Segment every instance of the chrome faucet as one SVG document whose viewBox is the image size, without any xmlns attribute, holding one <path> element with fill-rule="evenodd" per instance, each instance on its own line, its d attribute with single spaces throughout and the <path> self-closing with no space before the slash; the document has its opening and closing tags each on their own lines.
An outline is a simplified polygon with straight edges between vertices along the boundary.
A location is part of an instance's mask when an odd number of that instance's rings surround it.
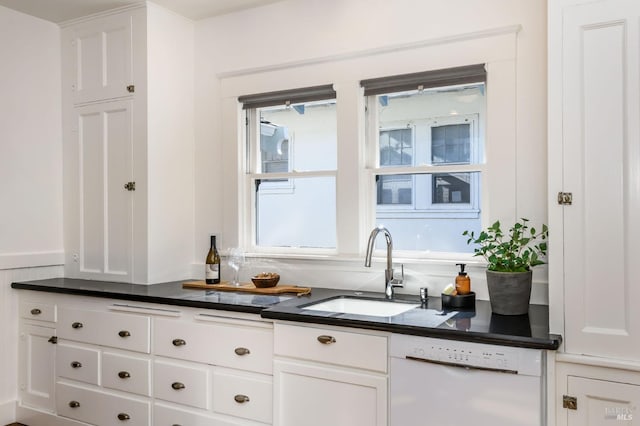
<svg viewBox="0 0 640 426">
<path fill-rule="evenodd" d="M 383 233 L 386 241 L 387 253 L 387 266 L 385 270 L 385 294 L 388 299 L 392 299 L 394 296 L 394 288 L 399 287 L 403 287 L 403 279 L 394 279 L 394 275 L 392 261 L 392 252 L 393 246 L 391 234 L 384 226 L 379 226 L 373 229 L 369 237 L 365 259 L 365 267 L 370 267 L 376 237 L 381 232 Z M 404 270 L 402 275 L 404 276 Z"/>
</svg>

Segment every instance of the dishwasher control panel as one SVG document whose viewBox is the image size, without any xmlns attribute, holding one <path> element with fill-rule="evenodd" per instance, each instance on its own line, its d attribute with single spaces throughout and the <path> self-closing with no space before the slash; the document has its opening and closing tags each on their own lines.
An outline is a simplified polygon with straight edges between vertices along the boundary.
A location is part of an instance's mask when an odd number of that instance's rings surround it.
<svg viewBox="0 0 640 426">
<path fill-rule="evenodd" d="M 418 361 L 435 362 L 440 364 L 467 367 L 473 367 L 510 373 L 540 376 L 542 369 L 542 351 L 535 349 L 519 348 L 442 339 L 415 336 L 392 334 L 390 341 L 390 353 L 392 357 L 412 359 Z"/>
</svg>

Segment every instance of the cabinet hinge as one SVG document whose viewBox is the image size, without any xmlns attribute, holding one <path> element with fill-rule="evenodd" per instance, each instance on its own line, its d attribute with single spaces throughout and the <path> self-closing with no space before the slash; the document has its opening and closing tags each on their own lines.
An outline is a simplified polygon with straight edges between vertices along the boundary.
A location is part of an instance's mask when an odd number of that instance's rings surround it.
<svg viewBox="0 0 640 426">
<path fill-rule="evenodd" d="M 570 192 L 558 192 L 557 200 L 559 205 L 571 205 L 572 203 L 572 193 Z"/>
<path fill-rule="evenodd" d="M 135 85 L 128 85 L 126 88 L 129 93 L 134 93 L 135 91 Z"/>
<path fill-rule="evenodd" d="M 563 395 L 563 408 L 569 409 L 572 410 L 577 410 L 577 398 L 575 397 L 570 396 L 566 395 Z"/>
<path fill-rule="evenodd" d="M 127 182 L 124 186 L 125 189 L 129 191 L 135 191 L 136 187 L 136 183 L 134 182 Z"/>
</svg>

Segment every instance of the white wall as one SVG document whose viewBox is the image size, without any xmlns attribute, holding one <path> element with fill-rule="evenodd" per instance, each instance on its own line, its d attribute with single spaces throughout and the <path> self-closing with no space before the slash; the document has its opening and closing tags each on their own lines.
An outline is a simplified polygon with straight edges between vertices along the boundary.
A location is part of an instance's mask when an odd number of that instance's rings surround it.
<svg viewBox="0 0 640 426">
<path fill-rule="evenodd" d="M 25 15 L 0 6 L 0 151 L 0 269 L 15 267 L 62 263 L 63 240 L 62 235 L 62 194 L 60 52 L 59 29 L 55 24 Z"/>
<path fill-rule="evenodd" d="M 469 34 L 497 31 L 512 26 L 521 26 L 511 50 L 517 53 L 513 65 L 515 100 L 507 122 L 513 122 L 513 131 L 507 129 L 502 133 L 513 139 L 509 158 L 515 170 L 511 184 L 515 199 L 511 216 L 526 216 L 536 223 L 545 222 L 547 206 L 546 179 L 546 2 L 538 0 L 456 0 L 436 3 L 418 0 L 285 0 L 265 7 L 204 20 L 196 23 L 196 179 L 196 201 L 195 252 L 206 255 L 207 233 L 218 232 L 221 247 L 238 244 L 237 225 L 242 216 L 223 206 L 237 202 L 234 195 L 238 183 L 235 174 L 240 156 L 231 161 L 222 156 L 225 149 L 233 151 L 235 140 L 227 138 L 229 134 L 241 134 L 232 102 L 224 99 L 227 81 L 251 81 L 246 91 L 274 90 L 300 86 L 310 83 L 327 83 L 322 74 L 331 62 L 333 72 L 338 76 L 341 65 L 345 75 L 368 74 L 370 78 L 391 69 L 402 72 L 403 63 L 385 64 L 384 58 L 389 52 L 404 51 L 409 58 L 413 49 L 439 44 L 442 58 L 433 58 L 434 62 L 455 62 L 455 58 L 446 58 L 448 45 L 452 45 Z M 355 270 L 351 275 L 346 271 L 335 281 L 336 285 L 355 287 L 363 280 Z M 290 272 L 290 281 L 301 282 L 305 273 L 282 262 L 274 266 Z M 433 269 L 418 267 L 416 282 L 428 279 Z M 546 303 L 546 288 L 543 284 L 534 294 L 534 301 Z M 512 65 L 497 58 L 493 64 L 503 72 Z M 546 270 L 536 272 L 538 282 L 546 283 Z M 366 63 L 368 71 L 354 70 L 348 67 Z M 434 279 L 434 290 L 446 280 Z M 499 127 L 501 123 L 491 116 L 489 121 Z M 407 67 L 404 72 L 421 71 Z"/>
<path fill-rule="evenodd" d="M 17 395 L 17 358 L 18 336 L 17 313 L 17 292 L 9 288 L 12 281 L 52 277 L 61 275 L 61 266 L 38 268 L 44 265 L 58 265 L 63 263 L 62 213 L 61 107 L 60 100 L 60 47 L 58 27 L 54 24 L 25 15 L 0 6 L 0 131 L 0 343 L 0 424 L 6 424 L 14 421 L 15 400 Z"/>
</svg>

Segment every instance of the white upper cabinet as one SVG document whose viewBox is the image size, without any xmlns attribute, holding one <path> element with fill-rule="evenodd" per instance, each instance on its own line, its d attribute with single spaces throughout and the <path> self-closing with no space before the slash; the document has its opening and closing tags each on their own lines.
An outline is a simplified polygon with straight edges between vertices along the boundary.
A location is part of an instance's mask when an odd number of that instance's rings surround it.
<svg viewBox="0 0 640 426">
<path fill-rule="evenodd" d="M 65 24 L 62 30 L 63 120 L 65 271 L 66 277 L 141 283 L 154 283 L 191 278 L 190 267 L 193 260 L 194 159 L 193 22 L 151 3 L 121 8 L 98 15 L 94 15 Z"/>
<path fill-rule="evenodd" d="M 563 290 L 551 290 L 552 319 L 561 317 L 557 311 L 564 306 L 564 350 L 569 353 L 640 361 L 640 310 L 636 309 L 640 299 L 636 263 L 640 257 L 640 223 L 638 219 L 640 211 L 640 3 L 636 0 L 608 0 L 593 2 L 564 1 L 565 5 L 558 13 L 551 13 L 550 32 L 550 193 L 567 192 L 572 194 L 572 205 L 552 205 L 550 215 L 555 246 L 551 246 L 550 277 L 558 280 L 549 287 L 563 283 Z M 556 320 L 551 326 L 556 328 L 562 320 Z"/>
<path fill-rule="evenodd" d="M 134 23 L 135 15 L 129 14 L 117 14 L 104 17 L 75 26 L 68 33 L 66 41 L 74 55 L 75 68 L 70 88 L 73 92 L 74 103 L 80 103 L 120 97 L 130 95 L 134 85 L 132 46 L 134 27 L 136 32 L 144 31 L 138 21 Z M 130 92 L 126 87 L 131 87 Z"/>
</svg>

